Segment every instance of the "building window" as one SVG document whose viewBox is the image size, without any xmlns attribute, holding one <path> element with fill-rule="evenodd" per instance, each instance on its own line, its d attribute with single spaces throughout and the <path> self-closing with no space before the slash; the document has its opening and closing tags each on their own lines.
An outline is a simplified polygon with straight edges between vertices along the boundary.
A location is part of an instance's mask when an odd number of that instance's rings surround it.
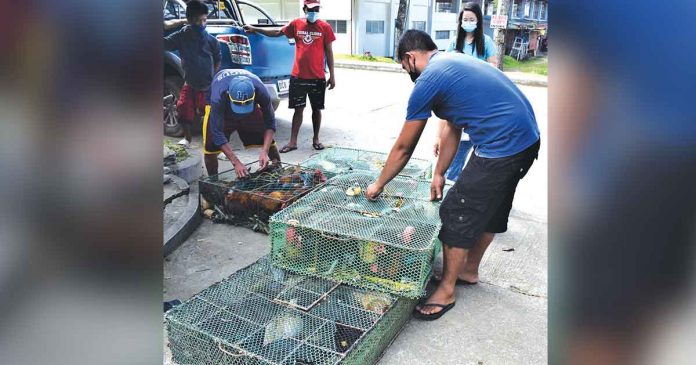
<svg viewBox="0 0 696 365">
<path fill-rule="evenodd" d="M 524 2 L 524 8 L 523 17 L 526 18 L 530 17 L 531 15 L 531 10 L 532 4 L 529 2 Z"/>
<path fill-rule="evenodd" d="M 486 15 L 495 15 L 497 11 L 496 7 L 496 3 L 494 3 L 494 0 L 485 0 L 483 12 Z"/>
<path fill-rule="evenodd" d="M 455 2 L 452 0 L 436 0 L 436 6 L 435 11 L 441 13 L 455 13 Z"/>
<path fill-rule="evenodd" d="M 366 33 L 369 34 L 384 34 L 384 28 L 385 22 L 383 21 L 377 21 L 367 20 L 366 23 Z"/>
<path fill-rule="evenodd" d="M 410 28 L 417 30 L 426 31 L 426 22 L 424 21 L 412 21 L 412 27 Z"/>
<path fill-rule="evenodd" d="M 513 2 L 510 14 L 511 16 L 511 18 L 518 18 L 517 11 L 518 13 L 519 5 L 519 0 L 517 0 Z"/>
<path fill-rule="evenodd" d="M 347 32 L 347 21 L 345 20 L 326 20 L 332 28 L 335 34 L 346 34 Z"/>
<path fill-rule="evenodd" d="M 543 2 L 539 2 L 538 6 L 538 10 L 537 19 L 542 20 L 544 20 L 545 19 L 546 3 Z"/>
<path fill-rule="evenodd" d="M 435 39 L 449 39 L 450 37 L 450 31 L 436 31 L 435 35 Z"/>
<path fill-rule="evenodd" d="M 548 8 L 547 4 L 545 3 L 542 4 L 542 9 L 540 18 L 543 20 L 547 20 Z"/>
</svg>

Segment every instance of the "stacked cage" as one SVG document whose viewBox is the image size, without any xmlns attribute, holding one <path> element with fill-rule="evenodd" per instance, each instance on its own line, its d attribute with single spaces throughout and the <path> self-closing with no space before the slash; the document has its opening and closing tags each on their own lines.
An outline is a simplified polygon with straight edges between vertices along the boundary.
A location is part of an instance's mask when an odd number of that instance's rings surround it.
<svg viewBox="0 0 696 365">
<path fill-rule="evenodd" d="M 173 360 L 179 364 L 272 364 L 285 365 L 374 364 L 407 321 L 416 301 L 378 292 L 372 292 L 339 284 L 323 279 L 297 275 L 271 266 L 269 258 L 265 257 L 250 266 L 235 273 L 227 279 L 208 288 L 165 314 L 165 321 Z"/>
<path fill-rule="evenodd" d="M 368 201 L 363 191 L 374 181 L 379 174 L 368 172 L 354 172 L 333 177 L 324 185 L 272 217 L 270 223 L 273 265 L 298 273 L 324 278 L 372 290 L 378 290 L 411 298 L 423 296 L 435 256 L 440 247 L 437 237 L 441 224 L 438 212 L 439 203 L 430 201 L 430 183 L 406 177 L 397 177 L 386 186 L 381 196 L 375 201 Z"/>
<path fill-rule="evenodd" d="M 260 231 L 268 232 L 267 226 L 270 216 L 291 204 L 312 189 L 325 182 L 326 178 L 320 170 L 303 168 L 297 165 L 281 164 L 274 164 L 263 170 L 256 171 L 243 178 L 237 178 L 235 171 L 231 170 L 212 176 L 201 179 L 199 183 L 202 211 L 208 216 L 217 220 L 251 228 Z M 250 169 L 253 163 L 246 166 Z"/>
<path fill-rule="evenodd" d="M 328 148 L 304 161 L 300 165 L 305 167 L 319 169 L 329 178 L 342 174 L 357 171 L 370 171 L 377 172 L 381 171 L 386 162 L 387 154 L 378 152 L 347 148 L 337 147 Z M 411 158 L 408 163 L 400 173 L 401 175 L 412 177 L 419 179 L 428 179 L 432 177 L 432 162 L 423 159 Z"/>
</svg>

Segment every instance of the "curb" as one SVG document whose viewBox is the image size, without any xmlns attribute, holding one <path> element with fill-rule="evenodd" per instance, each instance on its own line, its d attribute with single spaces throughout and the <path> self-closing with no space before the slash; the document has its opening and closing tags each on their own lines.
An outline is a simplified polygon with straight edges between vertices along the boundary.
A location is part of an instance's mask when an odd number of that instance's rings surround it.
<svg viewBox="0 0 696 365">
<path fill-rule="evenodd" d="M 333 66 L 340 68 L 386 72 L 405 73 L 400 66 L 395 67 L 389 64 L 380 65 L 379 63 L 375 62 L 375 64 L 361 63 L 351 63 L 335 62 Z M 515 83 L 519 85 L 541 87 L 548 87 L 548 80 L 527 79 L 507 76 Z"/>
<path fill-rule="evenodd" d="M 539 80 L 523 79 L 511 77 L 508 77 L 516 84 L 525 86 L 542 87 L 548 87 L 548 81 Z"/>
<path fill-rule="evenodd" d="M 381 64 L 375 61 L 375 64 L 369 63 L 350 63 L 334 62 L 334 67 L 353 69 L 374 71 L 391 72 L 402 73 L 406 73 L 400 66 L 388 64 Z"/>
<path fill-rule="evenodd" d="M 198 195 L 198 183 L 189 184 L 188 197 L 188 203 L 180 217 L 177 221 L 168 227 L 164 227 L 163 242 L 163 253 L 165 257 L 170 254 L 177 248 L 187 239 L 200 224 L 202 220 Z"/>
<path fill-rule="evenodd" d="M 184 196 L 188 194 L 190 190 L 190 185 L 182 179 L 177 176 L 164 175 L 168 177 L 171 182 L 177 186 L 180 191 L 167 197 L 163 201 L 163 207 L 167 205 L 176 199 L 180 197 Z"/>
<path fill-rule="evenodd" d="M 178 163 L 166 167 L 170 169 L 170 174 L 175 175 L 181 178 L 190 184 L 196 181 L 201 177 L 202 173 L 202 157 L 197 153 L 192 153 L 192 155 L 184 160 Z"/>
</svg>

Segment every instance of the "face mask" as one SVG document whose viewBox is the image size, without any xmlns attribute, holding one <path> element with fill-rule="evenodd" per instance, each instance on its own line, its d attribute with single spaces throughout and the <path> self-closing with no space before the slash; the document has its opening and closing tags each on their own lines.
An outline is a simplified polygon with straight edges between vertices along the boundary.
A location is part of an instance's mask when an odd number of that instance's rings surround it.
<svg viewBox="0 0 696 365">
<path fill-rule="evenodd" d="M 477 27 L 477 23 L 475 22 L 462 22 L 461 28 L 465 31 L 468 32 L 473 32 Z"/>
<path fill-rule="evenodd" d="M 315 23 L 319 18 L 319 13 L 317 12 L 308 12 L 307 15 L 307 20 L 311 23 Z"/>
<path fill-rule="evenodd" d="M 199 32 L 203 32 L 206 28 L 206 25 L 191 25 L 191 27 L 195 30 Z"/>
<path fill-rule="evenodd" d="M 417 71 L 415 65 L 415 60 L 412 68 L 410 64 L 409 63 L 409 67 L 411 70 L 412 71 L 408 71 L 408 73 L 413 83 L 414 81 L 414 84 L 419 76 L 420 76 L 420 72 Z"/>
</svg>

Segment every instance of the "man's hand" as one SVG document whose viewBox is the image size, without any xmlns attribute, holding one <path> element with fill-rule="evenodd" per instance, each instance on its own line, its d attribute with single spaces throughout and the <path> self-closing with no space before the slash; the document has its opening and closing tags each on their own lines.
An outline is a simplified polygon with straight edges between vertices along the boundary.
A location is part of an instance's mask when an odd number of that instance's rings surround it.
<svg viewBox="0 0 696 365">
<path fill-rule="evenodd" d="M 261 170 L 265 169 L 268 166 L 269 162 L 269 157 L 266 151 L 262 149 L 259 156 L 259 166 Z"/>
<path fill-rule="evenodd" d="M 433 148 L 433 152 L 435 157 L 437 157 L 439 156 L 440 142 L 439 137 L 435 142 Z"/>
<path fill-rule="evenodd" d="M 382 192 L 383 190 L 383 186 L 378 185 L 377 182 L 375 182 L 368 186 L 368 187 L 365 193 L 366 197 L 370 200 L 373 201 L 377 200 L 377 199 Z"/>
<path fill-rule="evenodd" d="M 445 179 L 443 175 L 434 175 L 431 184 L 431 201 L 438 201 L 442 199 L 443 192 L 443 188 L 445 183 Z"/>
<path fill-rule="evenodd" d="M 254 33 L 256 32 L 256 28 L 252 26 L 247 24 L 248 25 L 243 25 L 243 28 L 246 33 Z"/>
<path fill-rule="evenodd" d="M 334 76 L 332 74 L 329 79 L 327 85 L 328 89 L 330 90 L 334 88 L 336 84 Z"/>
<path fill-rule="evenodd" d="M 238 178 L 243 178 L 248 176 L 249 172 L 244 164 L 237 160 L 236 162 L 233 162 L 233 164 L 236 174 Z"/>
</svg>

